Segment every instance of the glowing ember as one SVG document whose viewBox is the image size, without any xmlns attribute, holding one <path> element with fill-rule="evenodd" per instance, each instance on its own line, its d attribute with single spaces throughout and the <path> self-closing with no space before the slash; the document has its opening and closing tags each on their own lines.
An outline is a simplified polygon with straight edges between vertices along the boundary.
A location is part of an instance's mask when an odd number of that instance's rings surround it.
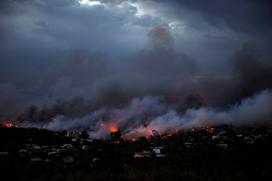
<svg viewBox="0 0 272 181">
<path fill-rule="evenodd" d="M 152 136 L 153 134 L 152 128 L 151 130 L 150 128 L 146 130 L 148 131 L 146 132 L 147 134 L 147 136 Z"/>
<path fill-rule="evenodd" d="M 17 127 L 17 124 L 14 122 L 5 122 L 0 124 L 2 125 L 0 126 L 7 128 Z"/>
<path fill-rule="evenodd" d="M 111 127 L 110 128 L 110 132 L 117 132 L 118 130 L 118 128 L 113 126 Z"/>
<path fill-rule="evenodd" d="M 211 127 L 207 127 L 206 126 L 205 131 L 209 133 L 213 133 L 215 130 L 215 128 Z"/>
</svg>

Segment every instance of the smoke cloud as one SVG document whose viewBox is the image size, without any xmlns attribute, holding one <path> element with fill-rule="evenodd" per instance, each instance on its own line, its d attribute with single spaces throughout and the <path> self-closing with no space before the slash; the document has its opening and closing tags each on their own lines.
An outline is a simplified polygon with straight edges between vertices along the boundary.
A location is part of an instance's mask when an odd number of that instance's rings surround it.
<svg viewBox="0 0 272 181">
<path fill-rule="evenodd" d="M 139 98 L 133 99 L 131 103 L 126 107 L 121 109 L 100 109 L 82 117 L 76 118 L 71 118 L 63 116 L 55 117 L 51 123 L 45 123 L 25 124 L 24 126 L 28 127 L 28 126 L 48 129 L 56 131 L 65 130 L 72 130 L 87 131 L 92 138 L 102 138 L 107 137 L 112 128 L 120 128 L 124 136 L 129 138 L 134 137 L 150 135 L 152 130 L 156 130 L 161 134 L 178 130 L 184 130 L 192 128 L 196 128 L 210 126 L 228 125 L 239 126 L 264 126 L 271 125 L 272 107 L 272 94 L 271 90 L 265 90 L 251 97 L 245 99 L 226 110 L 217 110 L 216 108 L 208 107 L 204 107 L 188 109 L 184 112 L 178 112 L 178 105 L 169 105 L 160 97 L 152 97 L 148 96 L 143 98 Z"/>
<path fill-rule="evenodd" d="M 125 135 L 146 134 L 153 128 L 163 132 L 176 127 L 181 129 L 206 123 L 217 124 L 226 123 L 238 125 L 252 124 L 268 122 L 265 118 L 269 112 L 266 100 L 261 101 L 261 97 L 269 98 L 272 87 L 271 38 L 271 3 L 254 0 L 247 2 L 240 0 L 230 3 L 225 0 L 218 1 L 212 0 L 202 3 L 196 1 L 172 0 L 167 1 L 121 0 L 116 1 L 100 0 L 95 5 L 74 0 L 70 2 L 62 0 L 54 1 L 13 0 L 9 1 L 0 1 L 0 58 L 0 117 L 4 119 L 9 118 L 54 130 L 75 129 L 85 129 L 94 137 L 104 136 L 111 126 L 118 126 Z M 249 112 L 250 103 L 249 99 L 253 102 Z M 242 5 L 245 11 L 239 10 Z M 245 115 L 255 114 L 250 117 Z"/>
</svg>

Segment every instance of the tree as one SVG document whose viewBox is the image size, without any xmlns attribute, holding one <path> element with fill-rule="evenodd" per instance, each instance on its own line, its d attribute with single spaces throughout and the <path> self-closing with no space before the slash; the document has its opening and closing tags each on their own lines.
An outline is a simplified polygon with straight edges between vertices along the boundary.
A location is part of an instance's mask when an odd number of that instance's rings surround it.
<svg viewBox="0 0 272 181">
<path fill-rule="evenodd" d="M 121 132 L 119 128 L 117 131 L 112 131 L 110 134 L 110 138 L 112 142 L 117 143 L 121 141 Z"/>
</svg>

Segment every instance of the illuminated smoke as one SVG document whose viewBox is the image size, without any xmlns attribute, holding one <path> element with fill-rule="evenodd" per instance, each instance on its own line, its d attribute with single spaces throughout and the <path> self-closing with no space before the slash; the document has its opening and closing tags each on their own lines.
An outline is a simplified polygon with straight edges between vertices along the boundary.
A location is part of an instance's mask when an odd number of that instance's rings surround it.
<svg viewBox="0 0 272 181">
<path fill-rule="evenodd" d="M 131 138 L 142 136 L 149 136 L 153 134 L 155 129 L 160 134 L 171 132 L 174 132 L 178 129 L 184 130 L 206 126 L 216 126 L 224 124 L 239 126 L 246 126 L 267 125 L 271 125 L 272 109 L 272 94 L 271 90 L 265 90 L 251 97 L 244 99 L 239 103 L 226 110 L 220 110 L 210 107 L 191 108 L 183 112 L 178 112 L 178 106 L 168 104 L 160 97 L 148 97 L 133 99 L 127 107 L 115 109 L 100 109 L 82 117 L 76 118 L 71 118 L 63 116 L 58 116 L 49 123 L 38 123 L 29 125 L 25 124 L 24 126 L 43 128 L 56 131 L 65 130 L 72 130 L 87 131 L 92 138 L 103 138 L 108 136 L 110 132 L 115 130 L 120 129 L 124 137 Z"/>
</svg>

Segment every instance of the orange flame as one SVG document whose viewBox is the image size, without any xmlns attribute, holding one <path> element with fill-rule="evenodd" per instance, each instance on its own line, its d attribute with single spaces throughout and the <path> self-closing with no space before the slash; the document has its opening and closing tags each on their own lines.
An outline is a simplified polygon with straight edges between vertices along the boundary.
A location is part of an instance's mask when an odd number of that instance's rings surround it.
<svg viewBox="0 0 272 181">
<path fill-rule="evenodd" d="M 117 132 L 118 130 L 118 128 L 114 126 L 111 126 L 110 128 L 110 132 Z"/>
<path fill-rule="evenodd" d="M 1 124 L 3 127 L 8 128 L 17 127 L 17 124 L 14 122 L 5 122 Z"/>
<path fill-rule="evenodd" d="M 153 134 L 152 129 L 148 128 L 147 131 L 147 136 L 152 136 Z"/>
</svg>

